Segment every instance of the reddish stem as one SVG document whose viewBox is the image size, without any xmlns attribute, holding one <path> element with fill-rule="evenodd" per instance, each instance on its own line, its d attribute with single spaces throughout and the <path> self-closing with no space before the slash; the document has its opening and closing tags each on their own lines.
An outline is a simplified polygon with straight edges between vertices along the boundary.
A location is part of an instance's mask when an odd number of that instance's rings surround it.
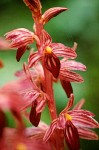
<svg viewBox="0 0 99 150">
<path fill-rule="evenodd" d="M 53 85 L 52 76 L 50 72 L 43 66 L 44 67 L 45 81 L 45 86 L 46 90 L 45 88 L 46 92 L 46 93 L 49 97 L 48 103 L 48 107 L 50 112 L 51 119 L 53 120 L 57 118 L 57 114 L 55 101 L 54 96 L 53 89 Z"/>
</svg>

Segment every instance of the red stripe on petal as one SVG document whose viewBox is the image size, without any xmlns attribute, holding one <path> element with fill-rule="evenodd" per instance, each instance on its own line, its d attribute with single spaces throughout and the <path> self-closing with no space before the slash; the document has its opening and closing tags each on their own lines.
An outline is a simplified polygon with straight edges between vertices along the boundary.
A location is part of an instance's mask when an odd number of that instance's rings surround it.
<svg viewBox="0 0 99 150">
<path fill-rule="evenodd" d="M 47 142 L 53 133 L 56 127 L 57 121 L 58 120 L 54 120 L 46 132 L 43 139 L 44 142 Z"/>
<path fill-rule="evenodd" d="M 63 80 L 70 82 L 83 82 L 83 79 L 78 73 L 67 70 L 65 68 L 61 69 L 63 68 L 60 68 L 60 79 Z"/>
<path fill-rule="evenodd" d="M 69 111 L 70 114 L 75 116 L 78 115 L 88 115 L 86 116 L 90 117 L 88 116 L 93 117 L 96 116 L 91 112 L 87 110 L 79 109 L 81 110 L 77 109 L 72 109 L 74 110 Z"/>
<path fill-rule="evenodd" d="M 44 63 L 45 63 L 45 67 L 52 73 L 55 78 L 57 78 L 59 74 L 60 70 L 60 61 L 57 56 L 53 53 L 51 54 L 45 54 Z"/>
<path fill-rule="evenodd" d="M 26 5 L 33 13 L 38 13 L 36 12 L 41 11 L 41 5 L 40 0 L 23 0 Z"/>
<path fill-rule="evenodd" d="M 56 16 L 62 12 L 67 10 L 67 8 L 59 7 L 55 7 L 48 9 L 42 16 L 43 22 L 44 24 L 48 22 L 50 19 Z"/>
<path fill-rule="evenodd" d="M 71 48 L 64 45 L 60 43 L 53 43 L 50 45 L 52 48 L 54 53 L 58 56 L 68 58 L 72 58 L 72 59 L 77 57 L 77 55 L 75 51 Z"/>
<path fill-rule="evenodd" d="M 83 114 L 79 114 L 75 113 L 77 114 L 75 115 L 72 114 L 72 122 L 77 126 L 91 128 L 99 128 L 99 125 L 97 121 L 91 117 L 87 115 Z"/>
<path fill-rule="evenodd" d="M 69 60 L 65 60 L 64 58 L 64 61 L 61 61 L 61 68 L 64 68 L 68 70 L 75 70 L 86 71 L 86 66 L 81 63 L 75 61 Z"/>
<path fill-rule="evenodd" d="M 60 114 L 65 113 L 67 113 L 68 110 L 70 113 L 69 109 L 73 106 L 74 100 L 74 96 L 75 95 L 71 94 L 67 104 L 65 108 Z"/>
<path fill-rule="evenodd" d="M 77 127 L 80 138 L 86 139 L 89 140 L 98 140 L 99 138 L 97 134 L 93 131 L 89 129 L 85 128 L 78 128 Z"/>
<path fill-rule="evenodd" d="M 35 52 L 31 54 L 28 59 L 28 64 L 29 68 L 33 67 L 33 66 L 36 62 L 42 58 L 42 56 L 37 53 L 39 52 Z"/>
<path fill-rule="evenodd" d="M 68 120 L 66 123 L 64 134 L 65 134 L 65 140 L 69 149 L 70 150 L 79 150 L 80 148 L 79 137 L 77 129 L 72 123 L 72 122 Z"/>
</svg>

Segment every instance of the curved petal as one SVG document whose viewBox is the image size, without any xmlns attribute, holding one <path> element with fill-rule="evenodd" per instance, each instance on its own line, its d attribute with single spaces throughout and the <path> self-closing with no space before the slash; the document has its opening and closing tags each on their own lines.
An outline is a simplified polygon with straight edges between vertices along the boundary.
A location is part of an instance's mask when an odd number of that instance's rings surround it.
<svg viewBox="0 0 99 150">
<path fill-rule="evenodd" d="M 87 110 L 79 109 L 81 110 L 77 109 L 73 109 L 72 111 L 69 111 L 69 114 L 74 116 L 79 115 L 84 115 L 82 114 L 92 117 L 96 116 L 91 112 Z"/>
<path fill-rule="evenodd" d="M 63 80 L 71 82 L 83 82 L 83 78 L 78 74 L 74 72 L 64 69 L 61 69 L 60 67 L 60 74 L 59 75 L 61 80 Z"/>
<path fill-rule="evenodd" d="M 29 68 L 33 67 L 34 64 L 42 58 L 41 54 L 40 56 L 38 52 L 35 52 L 31 54 L 28 59 L 28 64 Z"/>
<path fill-rule="evenodd" d="M 74 107 L 73 110 L 78 110 L 76 109 L 80 110 L 84 104 L 85 103 L 85 99 L 81 99 Z"/>
<path fill-rule="evenodd" d="M 42 48 L 44 48 L 50 44 L 51 42 L 52 44 L 52 39 L 50 35 L 49 36 L 48 32 L 46 32 L 43 28 L 42 33 L 42 39 L 41 44 L 42 42 Z M 44 50 L 45 49 L 42 49 L 42 53 Z"/>
<path fill-rule="evenodd" d="M 22 34 L 27 34 L 32 33 L 32 32 L 25 28 L 17 28 L 19 29 L 15 29 L 6 33 L 5 34 L 7 40 L 15 39 L 17 37 Z"/>
<path fill-rule="evenodd" d="M 9 47 L 14 48 L 19 48 L 27 45 L 28 44 L 34 43 L 33 42 L 35 38 L 35 34 L 27 29 L 23 28 L 18 28 L 20 29 L 16 29 L 9 32 L 5 34 L 7 40 L 11 40 L 12 41 L 9 45 Z"/>
<path fill-rule="evenodd" d="M 16 58 L 19 63 L 20 59 L 25 52 L 26 50 L 26 46 L 18 48 L 16 55 Z"/>
<path fill-rule="evenodd" d="M 42 14 L 42 19 L 44 24 L 48 22 L 48 21 L 62 12 L 67 10 L 67 8 L 61 7 L 54 7 L 52 8 L 51 8 L 44 12 L 43 16 Z"/>
<path fill-rule="evenodd" d="M 41 115 L 41 113 L 38 113 L 36 110 L 37 104 L 36 103 L 32 103 L 32 105 L 29 117 L 31 123 L 36 127 L 37 127 L 40 121 Z"/>
<path fill-rule="evenodd" d="M 63 80 L 60 79 L 61 84 L 68 98 L 69 98 L 72 93 L 73 93 L 73 89 L 70 82 Z"/>
<path fill-rule="evenodd" d="M 57 56 L 53 53 L 51 54 L 45 54 L 44 61 L 45 66 L 52 74 L 55 78 L 57 78 L 59 74 L 60 70 L 60 61 Z"/>
<path fill-rule="evenodd" d="M 71 94 L 67 104 L 65 108 L 61 113 L 62 114 L 63 113 L 67 113 L 68 110 L 73 106 L 74 100 L 74 96 L 75 95 Z"/>
<path fill-rule="evenodd" d="M 37 12 L 41 12 L 41 5 L 40 0 L 23 0 L 27 7 L 35 14 L 37 14 Z"/>
<path fill-rule="evenodd" d="M 47 130 L 44 136 L 43 141 L 46 142 L 47 142 L 53 133 L 56 127 L 57 121 L 57 119 L 53 121 L 50 126 Z"/>
<path fill-rule="evenodd" d="M 26 89 L 28 90 L 22 91 L 20 93 L 24 98 L 24 104 L 20 107 L 20 111 L 22 111 L 30 107 L 34 101 L 35 102 L 38 98 L 39 100 L 40 93 L 39 93 L 35 90 L 30 90 Z"/>
<path fill-rule="evenodd" d="M 77 129 L 80 137 L 81 138 L 89 140 L 99 140 L 99 138 L 97 134 L 92 130 L 86 128 L 82 128 L 78 127 Z"/>
<path fill-rule="evenodd" d="M 53 43 L 50 45 L 53 51 L 53 53 L 54 53 L 58 56 L 68 58 L 73 58 L 71 59 L 76 58 L 77 55 L 75 51 L 71 48 L 64 45 L 60 43 Z"/>
<path fill-rule="evenodd" d="M 78 114 L 74 115 L 72 113 L 72 121 L 75 126 L 82 127 L 83 127 L 87 128 L 85 127 L 90 128 L 99 128 L 99 124 L 96 120 L 89 116 L 85 114 L 80 114 L 76 115 Z"/>
<path fill-rule="evenodd" d="M 14 48 L 19 48 L 27 45 L 28 44 L 34 43 L 33 42 L 33 37 L 31 35 L 30 37 L 26 35 L 22 34 L 24 35 L 19 35 L 19 36 L 15 38 L 17 39 L 12 39 L 12 41 L 9 45 L 9 47 Z"/>
<path fill-rule="evenodd" d="M 86 71 L 86 66 L 79 62 L 74 61 L 70 60 L 65 60 L 65 59 L 61 61 L 61 68 L 63 68 L 69 70 L 75 70 Z"/>
<path fill-rule="evenodd" d="M 46 103 L 46 99 L 47 99 L 45 95 L 42 93 L 43 94 L 37 101 L 37 106 L 36 110 L 38 113 L 42 112 L 45 107 Z"/>
<path fill-rule="evenodd" d="M 64 134 L 65 136 L 65 140 L 69 149 L 72 150 L 79 150 L 80 149 L 80 145 L 78 132 L 76 127 L 72 124 L 72 122 L 68 120 L 66 123 Z"/>
</svg>

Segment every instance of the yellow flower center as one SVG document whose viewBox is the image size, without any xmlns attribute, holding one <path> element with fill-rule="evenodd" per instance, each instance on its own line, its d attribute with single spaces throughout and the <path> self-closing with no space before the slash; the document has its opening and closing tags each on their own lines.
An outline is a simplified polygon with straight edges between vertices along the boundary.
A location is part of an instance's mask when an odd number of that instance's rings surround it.
<svg viewBox="0 0 99 150">
<path fill-rule="evenodd" d="M 47 46 L 44 51 L 45 54 L 51 54 L 52 52 L 52 48 L 48 46 Z"/>
<path fill-rule="evenodd" d="M 66 119 L 71 121 L 72 120 L 72 116 L 68 114 L 65 114 Z"/>
<path fill-rule="evenodd" d="M 18 143 L 16 147 L 16 150 L 27 150 L 27 148 L 25 144 L 23 143 Z"/>
</svg>

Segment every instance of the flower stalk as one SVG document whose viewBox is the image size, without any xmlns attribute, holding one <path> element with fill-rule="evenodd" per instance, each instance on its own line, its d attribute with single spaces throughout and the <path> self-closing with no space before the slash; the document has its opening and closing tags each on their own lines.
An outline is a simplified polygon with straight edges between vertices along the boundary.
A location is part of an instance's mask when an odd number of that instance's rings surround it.
<svg viewBox="0 0 99 150">
<path fill-rule="evenodd" d="M 49 97 L 49 98 L 48 102 L 47 102 L 50 113 L 50 114 L 52 121 L 57 118 L 56 104 L 55 103 L 54 95 L 53 91 L 54 93 L 53 88 L 52 75 L 51 74 L 45 67 L 44 69 L 45 81 L 45 85 L 46 93 Z"/>
<path fill-rule="evenodd" d="M 23 0 L 26 5 L 31 11 L 34 22 L 33 31 L 23 28 L 15 29 L 5 34 L 5 40 L 0 38 L 0 45 L 3 50 L 8 49 L 17 49 L 16 56 L 16 60 L 19 61 L 23 55 L 26 51 L 26 50 L 30 50 L 30 54 L 28 58 L 28 62 L 23 64 L 23 68 L 20 70 L 15 72 L 15 76 L 19 79 L 13 81 L 0 88 L 0 144 L 1 150 L 33 150 L 33 148 L 36 150 L 45 150 L 43 149 L 52 150 L 64 150 L 66 144 L 69 150 L 80 150 L 80 138 L 91 140 L 98 140 L 99 138 L 96 132 L 93 131 L 94 128 L 99 128 L 99 124 L 94 118 L 94 114 L 87 110 L 81 109 L 85 101 L 84 98 L 80 101 L 72 108 L 74 101 L 74 97 L 75 93 L 73 93 L 72 82 L 84 82 L 83 78 L 79 74 L 75 72 L 77 70 L 86 71 L 86 66 L 81 63 L 74 60 L 77 56 L 76 51 L 77 46 L 76 42 L 72 48 L 65 45 L 61 43 L 53 43 L 52 38 L 49 34 L 44 28 L 44 25 L 50 21 L 54 17 L 67 10 L 67 8 L 61 7 L 55 7 L 47 9 L 42 15 L 42 6 L 40 0 Z M 66 103 L 66 107 L 58 115 L 56 104 L 56 100 L 54 96 L 53 84 L 59 81 L 68 99 Z M 41 120 L 41 115 L 47 104 L 50 115 L 51 121 L 49 126 Z M 16 123 L 16 127 L 13 129 L 7 126 L 7 119 L 5 113 L 6 111 L 10 111 Z M 33 52 L 29 45 L 34 43 L 34 40 L 36 43 L 36 50 Z M 23 117 L 30 122 L 32 127 L 26 127 Z M 0 69 L 4 67 L 2 60 L 0 58 Z"/>
</svg>

